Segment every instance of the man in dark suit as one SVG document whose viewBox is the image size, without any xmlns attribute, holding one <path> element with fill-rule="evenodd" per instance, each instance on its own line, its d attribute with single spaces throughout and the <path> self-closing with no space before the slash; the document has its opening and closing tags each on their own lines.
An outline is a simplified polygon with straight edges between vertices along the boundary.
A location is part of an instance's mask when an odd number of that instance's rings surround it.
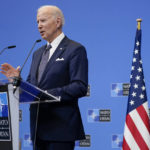
<svg viewBox="0 0 150 150">
<path fill-rule="evenodd" d="M 85 96 L 87 91 L 88 81 L 88 62 L 85 48 L 80 44 L 67 38 L 62 31 L 62 29 L 64 22 L 64 17 L 62 11 L 58 7 L 54 6 L 43 6 L 38 9 L 37 16 L 38 29 L 43 39 L 47 41 L 47 44 L 35 51 L 33 55 L 30 71 L 27 80 L 30 83 L 37 86 L 42 89 L 55 96 L 61 96 L 61 102 L 40 104 L 39 109 L 37 124 L 37 128 L 35 132 L 35 127 L 37 116 L 37 105 L 30 105 L 30 115 L 31 135 L 32 141 L 36 140 L 36 150 L 74 150 L 75 140 L 80 140 L 85 138 L 85 136 L 80 113 L 78 105 L 78 98 Z M 10 65 L 6 63 L 2 65 L 2 73 L 8 77 L 13 76 L 18 76 L 20 70 L 14 68 Z M 36 131 L 36 137 L 34 136 Z"/>
</svg>

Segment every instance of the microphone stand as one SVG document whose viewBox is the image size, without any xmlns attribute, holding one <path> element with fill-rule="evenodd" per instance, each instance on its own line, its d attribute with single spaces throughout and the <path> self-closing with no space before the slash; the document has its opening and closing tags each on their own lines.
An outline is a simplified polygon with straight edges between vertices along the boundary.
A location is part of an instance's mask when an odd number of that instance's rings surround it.
<svg viewBox="0 0 150 150">
<path fill-rule="evenodd" d="M 36 43 L 41 42 L 41 39 L 39 39 L 35 41 L 30 51 L 29 52 L 29 53 L 26 58 L 20 70 L 18 77 L 14 77 L 13 80 L 13 90 L 14 88 L 13 92 L 14 94 L 17 88 L 20 84 L 20 82 L 22 78 L 21 77 L 21 73 L 28 59 L 31 54 L 31 53 L 33 50 L 36 44 Z M 8 46 L 10 47 L 6 47 L 9 48 L 13 48 L 13 46 Z"/>
<path fill-rule="evenodd" d="M 37 136 L 36 138 L 37 134 L 37 130 L 38 124 L 39 110 L 40 102 L 40 98 L 39 101 L 37 105 L 36 119 L 35 126 L 34 140 L 33 143 L 33 150 L 36 150 L 36 142 Z"/>
</svg>

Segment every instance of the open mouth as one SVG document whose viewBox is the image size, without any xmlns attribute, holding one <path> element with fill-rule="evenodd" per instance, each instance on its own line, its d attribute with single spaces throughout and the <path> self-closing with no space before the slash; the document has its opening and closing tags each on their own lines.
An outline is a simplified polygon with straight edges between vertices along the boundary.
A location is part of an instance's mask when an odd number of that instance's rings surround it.
<svg viewBox="0 0 150 150">
<path fill-rule="evenodd" d="M 44 31 L 40 31 L 40 34 L 43 35 L 44 35 Z"/>
</svg>

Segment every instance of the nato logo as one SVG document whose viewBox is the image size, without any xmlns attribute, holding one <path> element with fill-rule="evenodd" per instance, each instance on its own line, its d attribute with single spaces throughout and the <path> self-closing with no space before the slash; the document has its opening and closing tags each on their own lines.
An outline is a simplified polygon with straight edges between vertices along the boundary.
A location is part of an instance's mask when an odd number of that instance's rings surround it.
<svg viewBox="0 0 150 150">
<path fill-rule="evenodd" d="M 31 147 L 32 145 L 32 141 L 30 135 L 31 134 L 25 134 L 24 137 L 24 147 Z"/>
<path fill-rule="evenodd" d="M 1 94 L 0 92 L 0 117 L 8 117 L 8 102 L 7 93 L 6 92 L 2 92 Z"/>
<path fill-rule="evenodd" d="M 122 148 L 123 139 L 123 135 L 121 134 L 115 134 L 113 135 L 112 136 L 112 148 Z"/>
<path fill-rule="evenodd" d="M 88 112 L 88 122 L 99 122 L 100 120 L 99 109 L 89 109 Z"/>
<path fill-rule="evenodd" d="M 123 90 L 122 86 L 123 88 L 122 83 L 112 83 L 111 88 L 111 95 L 112 97 L 116 97 L 123 96 Z"/>
<path fill-rule="evenodd" d="M 114 97 L 127 96 L 128 96 L 129 92 L 130 84 L 128 83 L 112 83 L 111 88 L 111 96 Z"/>
</svg>

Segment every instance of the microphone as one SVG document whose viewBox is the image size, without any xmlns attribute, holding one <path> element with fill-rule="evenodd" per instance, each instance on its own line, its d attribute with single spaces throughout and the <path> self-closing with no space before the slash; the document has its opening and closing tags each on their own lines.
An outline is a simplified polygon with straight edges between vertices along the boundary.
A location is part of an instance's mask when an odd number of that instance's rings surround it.
<svg viewBox="0 0 150 150">
<path fill-rule="evenodd" d="M 8 49 L 15 48 L 17 46 L 15 45 L 11 45 L 13 46 L 8 46 Z"/>
<path fill-rule="evenodd" d="M 14 77 L 13 80 L 13 92 L 14 94 L 17 88 L 20 84 L 21 78 L 21 73 L 28 59 L 31 54 L 31 53 L 33 50 L 36 44 L 37 43 L 41 42 L 41 39 L 39 39 L 35 41 L 30 51 L 29 52 L 29 53 L 26 58 L 20 70 L 19 75 L 18 77 Z M 13 46 L 9 46 L 10 49 L 10 47 L 13 48 Z"/>
<path fill-rule="evenodd" d="M 13 46 L 9 46 L 4 48 L 0 51 L 0 55 L 7 49 L 15 48 L 17 46 L 15 45 L 11 45 Z"/>
</svg>

